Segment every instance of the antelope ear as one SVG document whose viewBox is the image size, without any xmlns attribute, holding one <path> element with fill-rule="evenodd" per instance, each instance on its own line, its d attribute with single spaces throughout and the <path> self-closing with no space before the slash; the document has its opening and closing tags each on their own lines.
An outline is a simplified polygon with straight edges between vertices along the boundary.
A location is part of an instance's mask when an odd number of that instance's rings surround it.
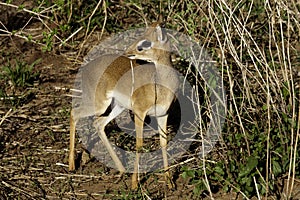
<svg viewBox="0 0 300 200">
<path fill-rule="evenodd" d="M 158 41 L 162 43 L 168 42 L 167 41 L 167 37 L 166 32 L 164 28 L 160 28 L 162 27 L 159 25 L 156 26 L 157 37 Z"/>
<path fill-rule="evenodd" d="M 162 14 L 159 14 L 158 21 L 157 19 L 158 25 L 159 23 L 162 27 L 165 22 L 164 18 Z"/>
</svg>

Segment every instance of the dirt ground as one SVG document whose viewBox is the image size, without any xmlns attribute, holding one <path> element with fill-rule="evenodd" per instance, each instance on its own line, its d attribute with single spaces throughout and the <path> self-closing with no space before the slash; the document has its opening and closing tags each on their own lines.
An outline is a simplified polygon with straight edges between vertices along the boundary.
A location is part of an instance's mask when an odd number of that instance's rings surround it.
<svg viewBox="0 0 300 200">
<path fill-rule="evenodd" d="M 192 194 L 193 186 L 188 184 L 187 180 L 182 179 L 174 169 L 174 180 L 177 186 L 176 190 L 168 190 L 164 183 L 162 173 L 141 174 L 142 186 L 140 190 L 136 192 L 130 190 L 131 174 L 125 174 L 120 180 L 117 171 L 108 168 L 95 159 L 89 159 L 83 163 L 85 159 L 81 159 L 85 154 L 81 145 L 77 144 L 76 149 L 78 156 L 78 169 L 72 173 L 68 171 L 69 127 L 69 116 L 72 100 L 70 90 L 73 86 L 76 74 L 80 64 L 81 57 L 76 61 L 72 60 L 64 53 L 53 51 L 43 53 L 40 46 L 26 41 L 22 38 L 15 36 L 0 36 L 1 66 L 7 64 L 8 58 L 12 63 L 20 59 L 30 64 L 38 59 L 41 59 L 34 69 L 40 75 L 33 85 L 22 91 L 17 91 L 16 95 L 21 99 L 17 106 L 13 106 L 10 101 L 2 99 L 0 106 L 0 114 L 1 118 L 0 127 L 0 189 L 0 199 L 55 199 L 59 198 L 64 199 L 148 199 L 148 196 L 152 199 L 190 199 Z M 6 87 L 7 94 L 14 89 L 7 89 L 10 84 L 1 80 L 2 88 Z M 40 24 L 31 23 L 31 28 L 38 28 Z M 98 41 L 94 40 L 87 45 L 91 46 L 96 45 Z M 5 22 L 6 18 L 2 16 L 1 21 Z"/>
<path fill-rule="evenodd" d="M 117 172 L 107 168 L 95 160 L 91 160 L 86 164 L 82 165 L 73 173 L 68 172 L 67 164 L 68 156 L 68 148 L 69 114 L 71 106 L 70 88 L 72 88 L 76 73 L 76 67 L 62 55 L 47 52 L 43 53 L 34 45 L 28 43 L 24 44 L 22 39 L 14 38 L 1 38 L 2 42 L 1 49 L 4 49 L 12 55 L 10 59 L 21 56 L 29 63 L 37 59 L 42 58 L 41 62 L 36 66 L 36 70 L 40 72 L 40 76 L 35 86 L 28 89 L 32 91 L 31 98 L 27 97 L 20 107 L 13 109 L 7 104 L 1 104 L 0 114 L 3 121 L 0 128 L 1 144 L 1 160 L 0 167 L 2 184 L 1 182 L 2 189 L 0 193 L 5 196 L 10 194 L 9 198 L 18 197 L 22 199 L 35 198 L 88 198 L 105 199 L 126 197 L 130 187 L 130 174 L 126 175 L 122 181 L 115 183 L 118 179 Z M 162 197 L 165 195 L 177 199 L 186 196 L 186 192 L 190 191 L 189 187 L 181 188 L 173 192 L 168 191 L 164 194 L 160 188 L 164 187 L 163 181 L 160 185 L 150 183 L 156 181 L 151 179 L 161 179 L 159 174 L 150 176 L 147 181 L 152 188 L 144 186 L 151 196 Z M 78 144 L 76 149 L 79 153 L 83 151 Z"/>
<path fill-rule="evenodd" d="M 5 65 L 8 59 L 13 62 L 19 58 L 29 63 L 41 59 L 34 69 L 39 75 L 33 86 L 28 87 L 23 91 L 17 91 L 19 101 L 18 106 L 12 106 L 11 102 L 3 99 L 0 102 L 0 199 L 173 199 L 210 199 L 206 193 L 194 198 L 193 193 L 194 186 L 180 176 L 180 167 L 171 168 L 176 187 L 173 191 L 168 189 L 160 172 L 155 173 L 141 174 L 141 188 L 137 191 L 131 191 L 131 174 L 126 174 L 120 179 L 116 170 L 108 168 L 100 162 L 93 158 L 85 158 L 87 155 L 79 142 L 76 146 L 78 167 L 75 172 L 68 172 L 69 132 L 69 118 L 72 99 L 70 90 L 73 86 L 77 71 L 81 64 L 82 58 L 91 47 L 98 44 L 97 33 L 90 40 L 82 49 L 76 61 L 73 53 L 77 54 L 79 52 L 70 52 L 55 50 L 48 52 L 43 52 L 40 45 L 34 44 L 16 36 L 9 36 L 4 34 L 0 36 L 0 66 Z M 234 193 L 225 194 L 217 189 L 213 189 L 215 199 L 242 199 L 241 195 L 238 196 Z M 7 89 L 10 84 L 0 80 L 1 88 L 6 87 L 8 94 L 13 88 Z M 8 18 L 1 9 L 0 21 L 5 23 Z M 30 24 L 31 28 L 40 28 L 41 24 L 38 22 Z M 20 21 L 24 16 L 16 18 L 16 23 Z"/>
</svg>

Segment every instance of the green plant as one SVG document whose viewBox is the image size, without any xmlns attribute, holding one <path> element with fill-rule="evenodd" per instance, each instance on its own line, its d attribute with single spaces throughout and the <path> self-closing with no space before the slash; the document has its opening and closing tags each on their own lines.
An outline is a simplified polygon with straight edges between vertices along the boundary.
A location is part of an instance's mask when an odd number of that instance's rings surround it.
<svg viewBox="0 0 300 200">
<path fill-rule="evenodd" d="M 299 22 L 299 18 L 292 20 L 292 16 L 278 4 L 273 3 L 245 1 L 235 4 L 214 1 L 205 12 L 202 8 L 206 6 L 204 2 L 199 10 L 193 10 L 194 15 L 186 16 L 179 8 L 175 19 L 180 19 L 186 32 L 198 38 L 204 37 L 201 41 L 205 47 L 209 47 L 219 53 L 218 57 L 213 59 L 219 61 L 217 65 L 221 69 L 227 94 L 227 118 L 222 131 L 222 138 L 217 152 L 209 154 L 207 160 L 211 159 L 217 162 L 206 162 L 205 171 L 200 167 L 182 167 L 182 176 L 189 179 L 190 183 L 194 185 L 194 195 L 200 195 L 205 191 L 209 191 L 212 198 L 214 193 L 222 188 L 226 192 L 236 192 L 246 198 L 255 197 L 259 198 L 266 197 L 280 198 L 282 194 L 282 182 L 287 181 L 287 177 L 294 177 L 299 178 L 300 165 L 299 150 L 299 125 L 297 121 L 299 106 L 299 87 L 297 90 L 297 74 L 294 69 L 299 65 L 299 47 L 295 47 L 300 43 L 292 39 L 299 37 L 292 30 Z M 209 24 L 204 23 L 199 26 L 202 35 L 197 32 L 190 19 L 198 18 L 199 15 L 208 20 Z M 179 5 L 190 13 L 188 4 L 185 2 Z M 280 23 L 270 20 L 270 16 L 274 16 L 273 20 L 277 19 Z M 291 191 L 284 191 L 287 196 L 291 196 Z M 288 4 L 290 9 L 295 9 L 292 4 Z M 275 9 L 278 13 L 275 17 L 273 13 Z M 294 46 L 295 50 L 290 50 L 290 46 Z M 287 56 L 287 52 L 293 55 Z"/>
<path fill-rule="evenodd" d="M 0 90 L 0 96 L 2 101 L 7 103 L 8 102 L 14 106 L 18 106 L 23 102 L 31 98 L 33 94 L 32 90 L 26 88 L 32 87 L 34 83 L 39 77 L 39 72 L 35 69 L 35 65 L 40 62 L 40 58 L 33 63 L 29 64 L 21 60 L 17 59 L 13 62 L 7 59 L 7 63 L 1 67 L 0 79 L 3 86 Z"/>
<path fill-rule="evenodd" d="M 43 52 L 50 51 L 53 49 L 53 38 L 56 33 L 57 33 L 57 29 L 54 29 L 54 30 L 48 33 L 47 32 L 43 32 L 43 37 L 42 41 L 45 46 L 42 47 L 42 50 Z"/>
<path fill-rule="evenodd" d="M 41 61 L 39 59 L 34 62 L 30 64 L 30 65 L 25 62 L 20 60 L 16 60 L 14 66 L 9 59 L 6 65 L 2 67 L 3 72 L 1 76 L 6 81 L 10 84 L 15 88 L 24 89 L 24 87 L 31 86 L 33 85 L 34 81 L 39 76 L 39 72 L 34 72 L 34 66 Z"/>
</svg>

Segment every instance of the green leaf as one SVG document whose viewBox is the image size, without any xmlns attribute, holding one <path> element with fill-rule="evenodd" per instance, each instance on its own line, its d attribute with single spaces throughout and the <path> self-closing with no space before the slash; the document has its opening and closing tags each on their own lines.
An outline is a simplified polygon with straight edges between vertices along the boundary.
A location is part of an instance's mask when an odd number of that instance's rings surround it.
<svg viewBox="0 0 300 200">
<path fill-rule="evenodd" d="M 246 165 L 242 167 L 242 168 L 239 174 L 239 177 L 244 177 L 250 174 L 253 169 L 258 165 L 258 161 L 255 157 L 251 156 L 250 156 L 247 161 Z"/>
<path fill-rule="evenodd" d="M 252 171 L 258 164 L 258 159 L 252 156 L 251 155 L 248 159 L 247 163 L 247 167 L 249 171 Z"/>
<path fill-rule="evenodd" d="M 223 176 L 225 173 L 223 169 L 224 168 L 219 167 L 221 166 L 217 166 L 214 168 L 215 172 L 216 172 L 220 175 Z"/>
<path fill-rule="evenodd" d="M 272 160 L 272 169 L 275 176 L 278 176 L 281 172 L 282 174 L 282 167 L 276 160 Z"/>
</svg>

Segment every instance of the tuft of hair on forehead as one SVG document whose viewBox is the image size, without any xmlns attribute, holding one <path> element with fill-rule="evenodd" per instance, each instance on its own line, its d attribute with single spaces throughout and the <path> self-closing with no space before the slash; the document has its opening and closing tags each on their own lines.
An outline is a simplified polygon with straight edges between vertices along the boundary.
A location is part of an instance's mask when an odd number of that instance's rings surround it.
<svg viewBox="0 0 300 200">
<path fill-rule="evenodd" d="M 149 27 L 151 28 L 155 28 L 159 26 L 162 28 L 165 28 L 165 18 L 164 20 L 163 15 L 160 14 L 157 21 L 152 23 L 151 23 Z"/>
</svg>

